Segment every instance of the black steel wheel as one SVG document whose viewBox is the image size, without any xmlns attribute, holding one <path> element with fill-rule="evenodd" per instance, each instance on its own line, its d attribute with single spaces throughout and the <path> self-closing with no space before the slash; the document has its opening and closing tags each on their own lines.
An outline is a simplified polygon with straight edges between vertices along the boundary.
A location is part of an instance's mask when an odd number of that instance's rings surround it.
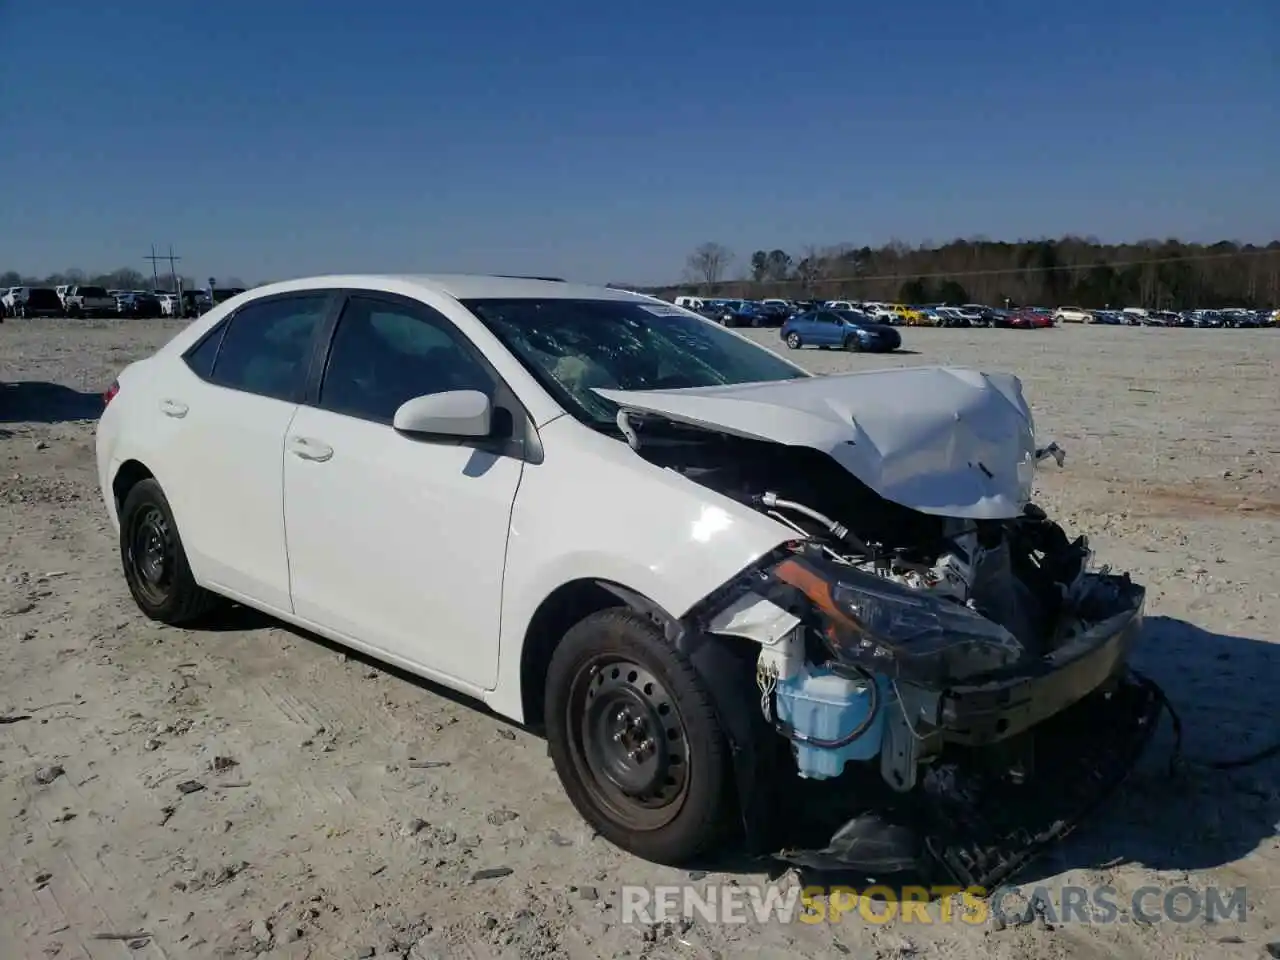
<svg viewBox="0 0 1280 960">
<path fill-rule="evenodd" d="M 220 601 L 217 596 L 199 586 L 193 577 L 171 509 L 159 484 L 153 479 L 145 479 L 130 489 L 119 509 L 121 558 L 124 575 L 132 596 L 142 612 L 151 619 L 170 624 L 185 623 L 207 614 Z"/>
<path fill-rule="evenodd" d="M 547 678 L 545 717 L 549 749 L 561 781 L 578 811 L 597 831 L 621 848 L 658 863 L 681 863 L 696 855 L 718 840 L 731 791 L 727 747 L 714 709 L 696 671 L 648 619 L 628 609 L 619 608 L 593 613 L 570 630 L 554 651 Z"/>
<path fill-rule="evenodd" d="M 165 515 L 157 505 L 147 504 L 130 516 L 130 528 L 127 535 L 128 545 L 125 555 L 128 578 L 150 605 L 160 606 L 164 602 L 172 588 L 176 556 L 174 535 Z"/>
<path fill-rule="evenodd" d="M 843 344 L 844 350 L 852 352 L 860 352 L 864 349 L 862 341 L 858 336 L 854 335 L 846 338 Z"/>
<path fill-rule="evenodd" d="M 666 825 L 677 815 L 688 786 L 688 735 L 673 696 L 651 672 L 639 663 L 605 654 L 581 666 L 575 675 L 567 708 L 566 725 L 573 724 L 570 743 L 574 759 L 596 804 L 608 809 L 614 819 L 631 830 L 651 830 Z"/>
</svg>

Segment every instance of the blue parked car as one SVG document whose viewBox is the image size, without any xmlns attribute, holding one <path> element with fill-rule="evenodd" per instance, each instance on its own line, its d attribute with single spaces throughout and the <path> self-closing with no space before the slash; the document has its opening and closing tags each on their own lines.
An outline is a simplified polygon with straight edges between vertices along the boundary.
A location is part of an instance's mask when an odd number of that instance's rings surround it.
<svg viewBox="0 0 1280 960">
<path fill-rule="evenodd" d="M 779 334 L 790 349 L 798 349 L 804 346 L 835 347 L 851 351 L 890 352 L 901 347 L 901 336 L 894 327 L 876 322 L 864 313 L 851 310 L 818 310 L 799 314 L 785 321 Z"/>
</svg>

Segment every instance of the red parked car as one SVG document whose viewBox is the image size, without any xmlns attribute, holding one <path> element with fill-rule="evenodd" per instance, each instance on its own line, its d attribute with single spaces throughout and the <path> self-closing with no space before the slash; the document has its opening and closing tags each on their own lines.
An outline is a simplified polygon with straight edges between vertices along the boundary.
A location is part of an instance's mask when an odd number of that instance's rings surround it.
<svg viewBox="0 0 1280 960">
<path fill-rule="evenodd" d="M 1008 326 L 1021 329 L 1033 329 L 1055 327 L 1051 314 L 1033 309 L 1019 309 L 1008 316 Z"/>
</svg>

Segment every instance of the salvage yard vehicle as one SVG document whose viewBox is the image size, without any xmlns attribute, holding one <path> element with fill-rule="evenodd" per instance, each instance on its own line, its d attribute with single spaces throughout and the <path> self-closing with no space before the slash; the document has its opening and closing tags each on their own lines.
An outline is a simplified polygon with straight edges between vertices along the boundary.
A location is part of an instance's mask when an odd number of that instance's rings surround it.
<svg viewBox="0 0 1280 960">
<path fill-rule="evenodd" d="M 621 291 L 525 278 L 332 276 L 269 284 L 211 310 L 151 356 L 125 367 L 108 391 L 96 438 L 98 475 L 129 591 L 145 616 L 168 625 L 192 622 L 233 600 L 477 698 L 500 715 L 544 731 L 556 771 L 579 814 L 612 843 L 655 862 L 684 863 L 721 841 L 735 823 L 750 843 L 801 867 L 866 869 L 882 877 L 912 867 L 988 887 L 1074 825 L 1129 772 L 1154 727 L 1156 696 L 1126 671 L 1127 653 L 1142 624 L 1145 591 L 1126 576 L 1092 569 L 1090 551 L 1030 502 L 1037 463 L 1062 451 L 1037 445 L 1032 415 L 1016 376 L 934 366 L 820 376 L 690 311 Z M 797 842 L 802 825 L 825 824 L 825 817 L 779 813 L 815 785 L 833 790 L 831 828 L 817 843 Z"/>
<path fill-rule="evenodd" d="M 76 285 L 69 289 L 65 297 L 65 307 L 67 315 L 74 318 L 79 317 L 90 318 L 115 316 L 117 312 L 115 296 L 101 286 L 89 285 Z"/>
<path fill-rule="evenodd" d="M 160 298 L 155 294 L 142 291 L 130 291 L 117 297 L 117 313 L 122 316 L 138 319 L 155 319 L 164 315 L 163 305 Z"/>
<path fill-rule="evenodd" d="M 799 349 L 805 346 L 836 347 L 849 351 L 891 352 L 901 347 L 901 336 L 893 327 L 873 321 L 870 316 L 859 311 L 827 309 L 802 313 L 788 319 L 779 330 L 780 336 L 790 349 Z"/>
<path fill-rule="evenodd" d="M 1016 329 L 1045 329 L 1055 327 L 1053 316 L 1046 311 L 1035 308 L 1025 308 L 1011 312 L 1007 318 L 1006 325 Z"/>
<path fill-rule="evenodd" d="M 1055 322 L 1078 323 L 1093 323 L 1093 316 L 1091 312 L 1082 308 L 1073 306 L 1061 306 L 1051 315 Z"/>
<path fill-rule="evenodd" d="M 16 302 L 15 311 L 15 316 L 27 319 L 60 317 L 64 315 L 63 304 L 55 289 L 51 287 L 28 287 L 22 299 Z"/>
</svg>

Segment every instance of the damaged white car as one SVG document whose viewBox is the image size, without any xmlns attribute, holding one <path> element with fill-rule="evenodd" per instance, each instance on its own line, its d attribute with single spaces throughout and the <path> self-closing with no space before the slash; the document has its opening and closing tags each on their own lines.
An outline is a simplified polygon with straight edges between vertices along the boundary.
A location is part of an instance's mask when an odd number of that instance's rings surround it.
<svg viewBox="0 0 1280 960">
<path fill-rule="evenodd" d="M 1141 624 L 1144 590 L 1125 577 L 1091 569 L 1089 551 L 1029 502 L 1037 462 L 1062 451 L 1039 448 L 1017 378 L 935 366 L 821 377 L 689 311 L 621 291 L 526 278 L 336 276 L 269 284 L 217 306 L 151 357 L 125 368 L 110 389 L 96 439 L 100 479 L 130 590 L 146 616 L 172 624 L 197 619 L 230 598 L 479 698 L 501 715 L 545 730 L 554 764 L 576 809 L 609 840 L 650 860 L 686 862 L 739 824 L 753 845 L 804 866 L 888 873 L 940 868 L 959 883 L 990 884 L 1070 827 L 1130 769 L 1154 726 L 1154 698 L 1126 672 L 1126 653 Z"/>
</svg>

